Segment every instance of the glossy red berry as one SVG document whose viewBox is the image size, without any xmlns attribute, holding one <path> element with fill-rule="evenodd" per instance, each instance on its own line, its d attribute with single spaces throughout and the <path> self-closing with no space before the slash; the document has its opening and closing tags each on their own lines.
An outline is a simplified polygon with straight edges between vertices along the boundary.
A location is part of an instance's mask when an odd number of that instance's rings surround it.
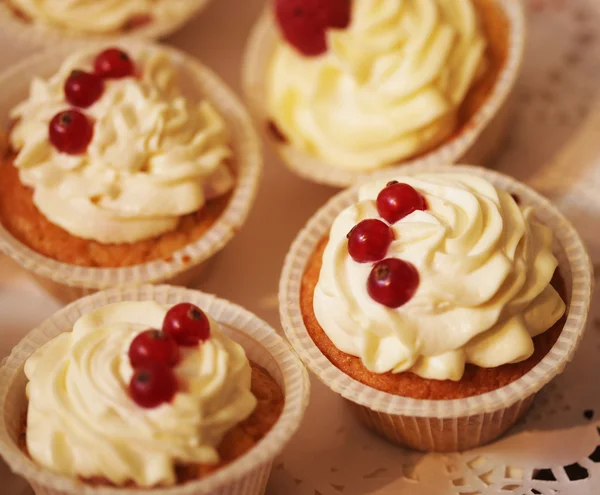
<svg viewBox="0 0 600 495">
<path fill-rule="evenodd" d="M 146 408 L 153 408 L 171 401 L 177 392 L 178 386 L 176 377 L 172 369 L 165 365 L 157 364 L 143 366 L 135 369 L 129 385 L 129 392 L 132 399 L 140 406 Z"/>
<path fill-rule="evenodd" d="M 330 28 L 345 28 L 350 24 L 351 8 L 351 0 L 275 0 L 275 14 L 282 33 L 286 40 L 299 51 L 306 56 L 314 56 L 322 54 L 327 50 L 326 31 Z"/>
<path fill-rule="evenodd" d="M 97 75 L 78 70 L 74 70 L 70 75 L 65 82 L 64 90 L 67 101 L 72 105 L 83 108 L 87 108 L 96 102 L 102 95 L 104 88 L 103 80 Z"/>
<path fill-rule="evenodd" d="M 395 181 L 391 181 L 387 185 L 379 194 L 377 198 L 377 208 L 380 215 L 391 224 L 396 222 L 413 212 L 417 210 L 426 210 L 427 206 L 425 198 L 411 186 L 407 184 Z"/>
<path fill-rule="evenodd" d="M 348 251 L 351 257 L 356 261 L 360 263 L 371 262 L 380 260 L 385 257 L 389 246 L 394 239 L 394 234 L 391 228 L 385 223 L 380 220 L 374 219 L 369 219 L 359 222 L 348 234 Z"/>
<path fill-rule="evenodd" d="M 180 350 L 175 340 L 160 330 L 150 329 L 139 334 L 132 340 L 128 353 L 131 365 L 135 368 L 148 364 L 158 363 L 173 367 L 179 362 L 180 356 Z"/>
<path fill-rule="evenodd" d="M 60 152 L 73 155 L 84 153 L 93 137 L 93 124 L 85 115 L 77 110 L 71 110 L 61 112 L 52 119 L 49 125 L 49 139 L 53 146 Z"/>
<path fill-rule="evenodd" d="M 94 64 L 95 74 L 103 78 L 116 79 L 132 76 L 135 71 L 135 64 L 126 52 L 117 48 L 109 48 L 100 53 L 95 59 Z"/>
<path fill-rule="evenodd" d="M 196 306 L 190 303 L 181 303 L 172 307 L 167 313 L 164 319 L 163 326 L 163 331 L 174 339 L 180 346 L 195 346 L 204 341 L 210 339 L 210 323 L 207 316 Z"/>
<path fill-rule="evenodd" d="M 405 261 L 395 258 L 387 258 L 375 264 L 368 278 L 367 286 L 368 292 L 372 299 L 379 303 L 391 308 L 396 308 L 402 306 L 412 298 L 418 287 L 419 283 L 419 274 L 415 267 L 411 264 Z"/>
</svg>

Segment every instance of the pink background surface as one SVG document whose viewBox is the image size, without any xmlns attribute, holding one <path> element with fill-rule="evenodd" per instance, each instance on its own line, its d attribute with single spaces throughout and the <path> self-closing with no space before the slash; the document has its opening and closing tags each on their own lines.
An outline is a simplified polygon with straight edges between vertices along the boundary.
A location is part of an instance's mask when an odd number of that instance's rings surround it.
<svg viewBox="0 0 600 495">
<path fill-rule="evenodd" d="M 588 340 L 567 375 L 547 392 L 522 429 L 481 452 L 443 456 L 428 456 L 395 448 L 358 427 L 340 399 L 314 379 L 312 401 L 299 435 L 294 439 L 276 465 L 267 493 L 293 495 L 356 495 L 364 493 L 426 495 L 465 493 L 453 481 L 460 474 L 469 481 L 468 493 L 502 494 L 480 478 L 492 468 L 503 474 L 508 463 L 531 476 L 531 467 L 559 467 L 589 454 L 582 439 L 594 440 L 596 422 L 582 422 L 580 410 L 594 408 L 600 414 L 600 396 L 577 377 L 598 373 L 593 367 L 600 357 L 600 332 L 588 332 Z M 600 245 L 596 220 L 600 214 L 597 199 L 600 186 L 600 140 L 600 104 L 593 104 L 600 82 L 600 3 L 596 0 L 526 0 L 529 34 L 523 73 L 518 86 L 518 111 L 510 138 L 495 166 L 529 183 L 555 199 L 575 223 L 590 246 L 595 262 L 600 261 L 597 250 Z M 317 208 L 336 191 L 312 184 L 291 175 L 267 149 L 264 174 L 256 203 L 247 223 L 236 238 L 216 257 L 198 287 L 247 307 L 279 330 L 277 302 L 278 280 L 284 257 L 296 233 Z M 198 57 L 222 77 L 240 94 L 240 70 L 245 40 L 264 3 L 260 0 L 214 0 L 204 13 L 167 41 Z M 60 307 L 30 280 L 13 262 L 0 254 L 0 360 L 23 335 Z M 0 70 L 28 54 L 29 47 L 18 46 L 0 32 Z M 24 495 L 24 483 L 14 478 L 0 460 L 0 495 Z M 564 493 L 578 494 L 600 493 L 600 475 L 568 488 Z M 547 495 L 564 486 L 526 483 Z M 472 459 L 483 454 L 488 461 L 476 465 Z M 500 476 L 492 485 L 510 484 Z M 580 173 L 576 178 L 572 172 L 575 166 Z M 553 409 L 546 403 L 559 404 Z"/>
</svg>

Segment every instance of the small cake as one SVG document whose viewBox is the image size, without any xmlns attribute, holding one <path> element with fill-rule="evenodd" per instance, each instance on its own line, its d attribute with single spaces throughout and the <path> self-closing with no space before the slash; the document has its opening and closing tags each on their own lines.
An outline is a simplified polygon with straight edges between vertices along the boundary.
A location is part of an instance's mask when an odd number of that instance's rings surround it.
<svg viewBox="0 0 600 495">
<path fill-rule="evenodd" d="M 332 225 L 329 237 L 323 240 L 309 261 L 302 283 L 302 310 L 308 332 L 322 352 L 343 372 L 369 386 L 390 393 L 413 398 L 434 400 L 463 398 L 495 390 L 521 377 L 544 357 L 556 341 L 564 325 L 565 292 L 552 248 L 552 231 L 536 220 L 531 206 L 519 206 L 510 193 L 496 189 L 484 179 L 461 174 L 423 174 L 390 181 L 376 181 L 361 187 L 357 203 L 340 213 Z"/>
<path fill-rule="evenodd" d="M 493 0 L 468 0 L 459 2 L 436 0 L 387 0 L 383 2 L 368 0 L 313 2 L 302 0 L 274 0 L 274 12 L 281 34 L 274 47 L 266 82 L 267 111 L 278 139 L 329 166 L 354 172 L 366 172 L 402 162 L 437 148 L 469 127 L 472 118 L 486 101 L 506 63 L 509 43 L 509 28 L 504 11 Z"/>
<path fill-rule="evenodd" d="M 12 151 L 0 165 L 0 221 L 16 239 L 42 255 L 69 264 L 92 267 L 122 267 L 168 258 L 175 252 L 201 238 L 224 213 L 235 185 L 235 160 L 228 125 L 209 100 L 193 101 L 187 97 L 170 54 L 153 49 L 139 51 L 134 58 L 120 48 L 109 48 L 102 51 L 86 50 L 69 57 L 51 79 L 33 79 L 28 99 L 16 106 L 11 115 L 15 122 L 9 135 Z"/>
<path fill-rule="evenodd" d="M 4 0 L 17 16 L 25 21 L 63 30 L 70 33 L 89 34 L 118 34 L 125 33 L 156 22 L 163 22 L 176 20 L 191 13 L 195 2 L 191 0 L 116 0 L 71 0 L 67 1 L 59 0 Z"/>
<path fill-rule="evenodd" d="M 507 176 L 479 167 L 460 165 L 403 167 L 401 172 L 361 183 L 336 195 L 308 221 L 289 250 L 281 277 L 279 299 L 282 324 L 289 341 L 306 364 L 328 387 L 347 400 L 352 411 L 365 426 L 393 442 L 422 451 L 452 452 L 477 448 L 503 435 L 528 411 L 538 391 L 559 374 L 572 359 L 586 327 L 593 284 L 591 262 L 581 239 L 565 217 L 548 201 L 527 186 Z"/>
<path fill-rule="evenodd" d="M 60 334 L 38 349 L 26 362 L 28 408 L 24 431 L 25 449 L 34 461 L 45 469 L 89 484 L 131 488 L 166 487 L 204 478 L 250 451 L 269 431 L 279 418 L 284 402 L 282 390 L 265 369 L 247 359 L 244 349 L 224 334 L 213 319 L 192 303 L 182 303 L 169 307 L 153 301 L 114 303 L 94 310 L 80 317 L 70 332 Z"/>
</svg>

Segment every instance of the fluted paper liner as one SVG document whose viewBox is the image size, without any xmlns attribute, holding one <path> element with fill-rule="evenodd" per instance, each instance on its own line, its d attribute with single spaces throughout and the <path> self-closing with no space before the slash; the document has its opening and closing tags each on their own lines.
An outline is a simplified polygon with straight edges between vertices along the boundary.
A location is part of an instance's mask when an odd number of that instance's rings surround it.
<svg viewBox="0 0 600 495">
<path fill-rule="evenodd" d="M 211 228 L 199 239 L 176 252 L 169 260 L 158 260 L 130 267 L 116 268 L 93 268 L 77 266 L 50 259 L 30 249 L 16 239 L 0 225 L 0 250 L 13 258 L 33 274 L 37 281 L 59 299 L 69 301 L 95 291 L 111 287 L 145 283 L 166 283 L 186 285 L 198 275 L 203 263 L 227 244 L 245 221 L 254 200 L 262 168 L 262 152 L 260 142 L 247 111 L 228 87 L 214 74 L 195 59 L 177 50 L 165 46 L 131 40 L 116 44 L 134 55 L 142 50 L 156 50 L 169 54 L 180 72 L 183 91 L 194 99 L 205 98 L 214 105 L 226 121 L 231 137 L 236 175 L 235 189 L 228 206 Z M 64 46 L 27 58 L 0 76 L 0 126 L 9 124 L 9 112 L 18 103 L 27 98 L 32 78 L 36 76 L 49 76 L 56 72 L 66 57 L 72 53 L 72 48 Z M 105 45 L 89 44 L 85 47 L 96 47 L 101 50 Z"/>
<path fill-rule="evenodd" d="M 0 27 L 8 38 L 23 46 L 29 46 L 33 48 L 45 48 L 49 46 L 64 45 L 75 45 L 87 41 L 108 42 L 125 38 L 140 39 L 152 39 L 156 40 L 164 38 L 176 32 L 197 15 L 209 4 L 210 0 L 187 0 L 186 7 L 178 16 L 171 18 L 161 18 L 155 17 L 150 23 L 128 30 L 121 30 L 105 33 L 86 33 L 47 24 L 35 19 L 23 19 L 3 0 L 0 4 Z"/>
<path fill-rule="evenodd" d="M 395 442 L 425 451 L 449 451 L 464 450 L 489 442 L 506 431 L 525 413 L 537 392 L 563 369 L 572 358 L 584 331 L 589 308 L 593 284 L 592 266 L 584 245 L 574 228 L 550 202 L 525 185 L 507 176 L 484 168 L 461 165 L 403 167 L 388 178 L 425 172 L 457 172 L 480 176 L 500 188 L 517 195 L 522 203 L 532 205 L 539 220 L 552 229 L 555 237 L 555 254 L 558 259 L 560 272 L 566 283 L 568 306 L 566 323 L 556 343 L 547 355 L 529 372 L 509 385 L 490 392 L 468 398 L 452 400 L 421 400 L 393 395 L 367 386 L 351 378 L 336 367 L 322 354 L 309 335 L 304 323 L 300 305 L 301 281 L 308 261 L 320 240 L 328 234 L 333 221 L 342 210 L 356 202 L 359 185 L 344 191 L 335 196 L 313 216 L 294 241 L 287 256 L 281 277 L 279 293 L 280 315 L 285 333 L 293 347 L 312 372 L 332 390 L 351 402 L 359 419 L 369 427 Z"/>
<path fill-rule="evenodd" d="M 428 166 L 441 163 L 455 163 L 463 157 L 473 163 L 486 163 L 503 142 L 508 127 L 513 91 L 523 57 L 525 40 L 525 23 L 522 2 L 515 0 L 495 0 L 506 16 L 510 28 L 507 59 L 490 94 L 485 102 L 459 134 L 430 151 L 416 157 L 401 161 L 398 165 Z M 322 184 L 339 187 L 351 186 L 372 172 L 362 172 L 336 167 L 289 144 L 278 140 L 269 129 L 270 116 L 266 107 L 267 97 L 267 84 L 266 77 L 275 46 L 280 37 L 271 8 L 267 7 L 255 25 L 249 38 L 243 63 L 242 74 L 245 95 L 252 114 L 262 131 L 264 138 L 271 143 L 284 163 L 294 172 L 302 177 Z"/>
<path fill-rule="evenodd" d="M 309 399 L 309 382 L 306 370 L 287 344 L 269 325 L 241 307 L 211 295 L 188 289 L 164 285 L 160 286 L 145 285 L 123 289 L 111 289 L 81 299 L 62 309 L 26 336 L 13 350 L 0 371 L 0 410 L 3 416 L 0 422 L 0 453 L 14 472 L 26 478 L 36 490 L 36 494 L 61 495 L 93 494 L 98 495 L 158 495 L 258 495 L 264 492 L 273 459 L 283 448 L 298 428 Z M 63 332 L 70 331 L 78 318 L 96 308 L 115 302 L 152 300 L 169 305 L 185 301 L 198 305 L 218 322 L 226 334 L 243 346 L 249 359 L 266 368 L 284 391 L 285 403 L 281 416 L 268 434 L 248 453 L 205 479 L 166 489 L 122 489 L 92 486 L 50 472 L 40 467 L 19 448 L 19 435 L 27 403 L 25 392 L 26 379 L 22 369 L 26 359 L 43 344 Z"/>
</svg>

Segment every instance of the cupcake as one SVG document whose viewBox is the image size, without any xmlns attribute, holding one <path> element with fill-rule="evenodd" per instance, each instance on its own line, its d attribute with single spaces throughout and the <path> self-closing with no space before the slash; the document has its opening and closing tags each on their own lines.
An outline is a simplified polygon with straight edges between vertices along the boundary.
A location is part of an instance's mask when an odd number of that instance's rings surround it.
<svg viewBox="0 0 600 495">
<path fill-rule="evenodd" d="M 303 0 L 274 0 L 255 28 L 248 47 L 244 75 L 246 94 L 258 121 L 286 164 L 299 174 L 315 181 L 336 186 L 348 186 L 369 172 L 400 164 L 453 163 L 470 150 L 473 159 L 484 160 L 495 151 L 506 129 L 507 101 L 517 75 L 523 52 L 524 22 L 520 3 L 491 0 L 470 0 L 463 2 L 387 0 L 376 4 L 368 0 L 315 2 Z"/>
<path fill-rule="evenodd" d="M 90 47 L 64 58 L 66 50 L 56 50 L 24 62 L 0 79 L 0 86 L 8 92 L 4 107 L 10 147 L 0 167 L 0 248 L 38 275 L 66 286 L 98 289 L 123 283 L 154 281 L 189 281 L 201 263 L 225 245 L 245 219 L 254 196 L 261 165 L 259 145 L 246 113 L 226 87 L 195 61 L 166 47 L 130 43 L 124 47 Z M 23 95 L 22 81 L 32 79 L 29 95 Z"/>
<path fill-rule="evenodd" d="M 66 2 L 59 0 L 0 0 L 0 25 L 22 42 L 36 46 L 45 45 L 50 41 L 54 43 L 73 43 L 88 39 L 96 40 L 129 36 L 156 39 L 168 36 L 176 31 L 190 20 L 208 4 L 208 0 L 95 0 L 91 2 L 87 0 L 73 0 Z"/>
<path fill-rule="evenodd" d="M 298 427 L 308 399 L 308 382 L 305 370 L 274 330 L 241 308 L 202 293 L 166 286 L 141 286 L 135 289 L 106 291 L 73 303 L 36 329 L 17 346 L 1 371 L 0 403 L 6 419 L 0 427 L 0 452 L 13 470 L 27 479 L 36 491 L 50 494 L 103 493 L 110 487 L 113 493 L 137 493 L 140 488 L 155 493 L 189 494 L 216 493 L 263 494 L 272 461 Z"/>
<path fill-rule="evenodd" d="M 282 323 L 289 340 L 308 366 L 324 383 L 347 399 L 363 423 L 392 441 L 423 451 L 454 451 L 468 449 L 490 442 L 506 431 L 527 411 L 537 391 L 561 371 L 573 355 L 583 332 L 590 302 L 592 283 L 590 261 L 580 238 L 563 216 L 546 200 L 515 180 L 484 169 L 459 165 L 402 169 L 402 174 L 368 182 L 339 194 L 312 218 L 291 247 L 281 279 L 280 300 Z"/>
</svg>

